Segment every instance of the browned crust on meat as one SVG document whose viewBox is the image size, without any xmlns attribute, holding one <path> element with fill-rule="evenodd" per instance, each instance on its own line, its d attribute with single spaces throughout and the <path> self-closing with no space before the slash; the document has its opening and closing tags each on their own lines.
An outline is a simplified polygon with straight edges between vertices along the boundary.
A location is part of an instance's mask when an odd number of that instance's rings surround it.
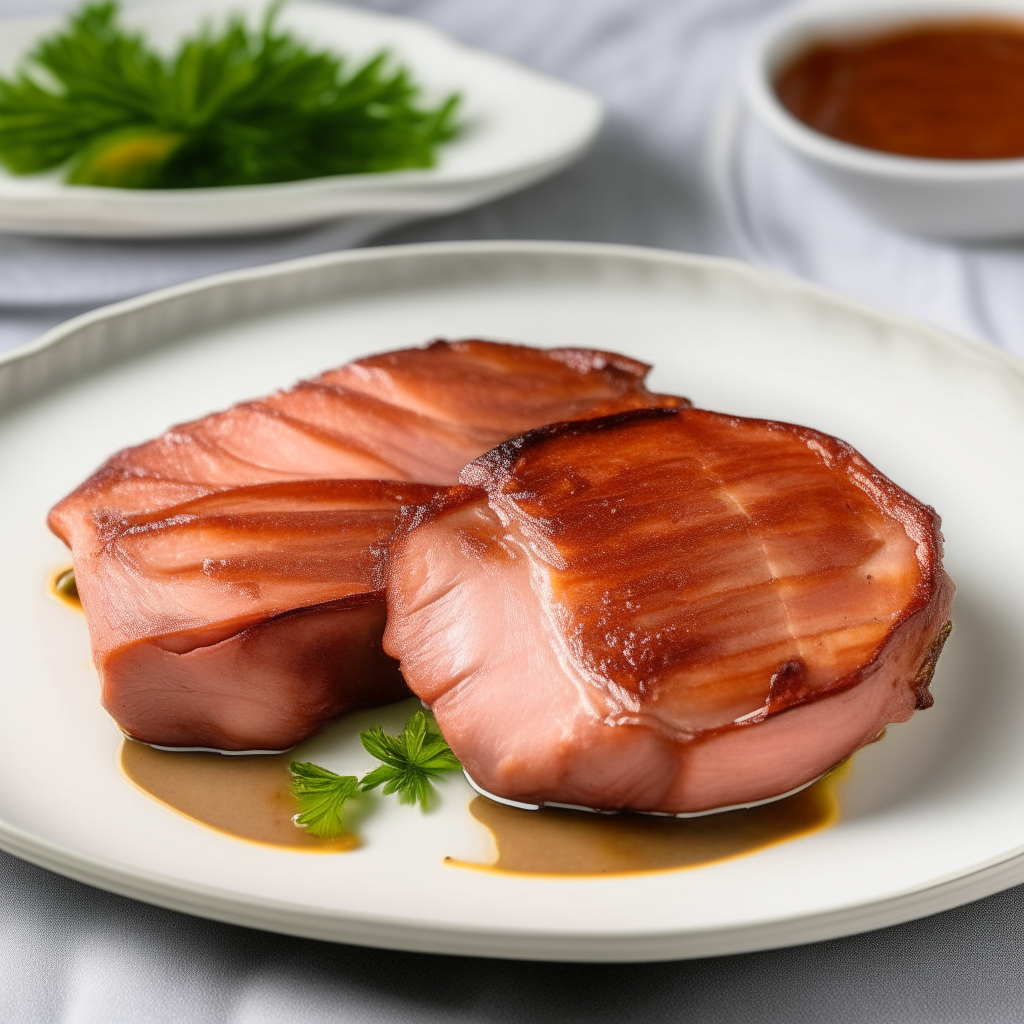
<svg viewBox="0 0 1024 1024">
<path fill-rule="evenodd" d="M 256 503 L 277 499 L 303 501 L 302 511 L 316 510 L 318 505 L 332 500 L 360 502 L 359 509 L 369 508 L 368 502 L 377 501 L 382 507 L 395 506 L 396 510 L 409 504 L 428 503 L 441 488 L 434 485 L 403 481 L 363 479 L 306 479 L 220 488 L 202 496 L 162 509 L 119 515 L 119 521 L 134 528 L 197 512 L 208 515 L 217 513 L 217 502 L 223 502 L 225 511 L 245 511 L 246 502 Z"/>
<path fill-rule="evenodd" d="M 402 359 L 429 351 L 485 352 L 497 362 L 507 362 L 514 371 L 516 359 L 539 366 L 547 359 L 565 365 L 580 374 L 605 373 L 622 381 L 622 395 L 607 396 L 604 409 L 629 400 L 627 396 L 660 407 L 690 407 L 689 399 L 647 392 L 643 382 L 652 367 L 645 363 L 611 351 L 570 347 L 547 349 L 526 345 L 474 339 L 451 341 L 439 339 L 419 347 L 376 353 L 343 365 L 338 371 L 350 366 L 402 368 Z M 201 418 L 176 424 L 154 439 L 116 452 L 83 482 L 50 510 L 47 520 L 49 529 L 70 546 L 73 521 L 82 504 L 93 502 L 98 506 L 114 504 L 108 495 L 119 485 L 129 485 L 133 478 L 161 483 L 181 493 L 151 505 L 153 511 L 211 493 L 240 486 L 236 484 L 215 484 L 185 479 L 148 467 L 140 470 L 136 457 L 154 445 L 179 438 L 190 447 L 213 452 L 216 447 L 196 430 L 221 413 L 214 413 Z M 225 413 L 248 407 L 258 408 L 261 414 L 289 424 L 296 430 L 334 444 L 344 443 L 344 438 L 268 405 L 262 398 L 232 406 Z M 275 396 L 317 388 L 335 392 L 346 390 L 326 381 L 333 371 L 297 383 L 287 392 L 275 392 Z M 392 406 L 369 395 L 358 395 L 358 401 L 399 414 L 410 422 L 425 418 L 411 410 Z M 382 462 L 377 477 L 396 477 L 400 472 L 388 472 Z M 295 478 L 309 477 L 296 467 Z"/>
<path fill-rule="evenodd" d="M 500 342 L 482 338 L 467 338 L 454 341 L 435 339 L 423 347 L 427 350 L 448 349 L 463 351 L 479 345 L 487 346 L 498 345 L 507 352 L 552 358 L 582 373 L 603 371 L 611 369 L 631 378 L 637 386 L 642 385 L 653 366 L 644 362 L 611 350 L 571 347 L 543 348 L 518 343 Z M 359 363 L 370 363 L 383 360 L 407 350 L 396 352 L 383 352 L 360 359 Z M 674 396 L 654 396 L 670 398 L 681 406 L 689 407 L 693 404 L 687 399 Z"/>
<path fill-rule="evenodd" d="M 845 464 L 848 478 L 889 515 L 900 522 L 915 545 L 921 578 L 912 597 L 870 657 L 853 672 L 812 690 L 801 685 L 802 663 L 784 663 L 772 679 L 768 705 L 761 713 L 702 732 L 703 737 L 752 725 L 789 710 L 856 687 L 896 655 L 908 662 L 900 673 L 915 694 L 917 708 L 931 707 L 932 699 L 928 689 L 939 654 L 951 628 L 949 613 L 956 587 L 942 567 L 943 548 L 940 519 L 934 509 L 918 501 L 873 466 L 849 444 L 815 429 L 779 421 L 731 416 L 686 407 L 631 410 L 599 418 L 543 426 L 506 441 L 466 466 L 461 475 L 462 484 L 440 492 L 426 505 L 404 508 L 394 536 L 397 544 L 405 533 L 495 492 L 514 471 L 517 461 L 550 439 L 612 432 L 640 421 L 707 416 L 794 435 L 815 448 L 829 464 Z"/>
</svg>

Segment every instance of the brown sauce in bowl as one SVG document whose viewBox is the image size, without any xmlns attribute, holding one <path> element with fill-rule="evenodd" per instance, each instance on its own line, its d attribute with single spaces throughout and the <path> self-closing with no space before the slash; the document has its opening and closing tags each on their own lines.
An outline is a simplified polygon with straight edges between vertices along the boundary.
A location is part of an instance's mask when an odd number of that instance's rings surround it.
<svg viewBox="0 0 1024 1024">
<path fill-rule="evenodd" d="M 1024 158 L 1024 22 L 987 18 L 914 24 L 888 32 L 816 43 L 795 56 L 776 74 L 775 89 L 784 106 L 801 121 L 822 133 L 854 145 L 900 155 L 937 159 L 982 160 Z"/>
</svg>

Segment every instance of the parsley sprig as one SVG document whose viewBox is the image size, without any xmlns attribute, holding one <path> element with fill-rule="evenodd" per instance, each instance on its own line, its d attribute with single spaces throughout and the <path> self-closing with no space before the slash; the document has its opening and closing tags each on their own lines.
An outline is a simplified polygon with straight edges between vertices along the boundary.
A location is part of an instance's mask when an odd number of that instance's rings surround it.
<svg viewBox="0 0 1024 1024">
<path fill-rule="evenodd" d="M 292 820 L 313 835 L 322 838 L 332 838 L 345 832 L 342 811 L 344 804 L 360 792 L 359 780 L 354 776 L 341 776 L 327 769 L 310 762 L 292 761 L 289 767 L 292 778 L 291 790 L 299 803 L 300 811 Z"/>
<path fill-rule="evenodd" d="M 313 50 L 276 26 L 277 4 L 270 7 L 259 30 L 249 30 L 241 17 L 233 17 L 219 34 L 207 25 L 181 43 L 173 57 L 163 58 L 144 39 L 120 26 L 116 2 L 92 2 L 71 16 L 65 28 L 40 41 L 16 76 L 0 79 L 0 162 L 15 174 L 35 173 L 64 165 L 68 183 L 139 188 L 178 188 L 266 183 L 325 176 L 434 166 L 436 147 L 457 135 L 455 95 L 432 107 L 419 103 L 420 92 L 406 68 L 394 65 L 386 53 L 380 53 L 350 72 L 342 58 Z"/>
<path fill-rule="evenodd" d="M 388 735 L 379 724 L 360 732 L 361 743 L 368 752 L 383 763 L 358 780 L 356 776 L 342 776 L 310 762 L 291 761 L 292 792 L 298 800 L 300 811 L 293 820 L 312 834 L 324 838 L 332 838 L 345 833 L 342 811 L 346 801 L 383 785 L 383 795 L 397 794 L 400 803 L 420 805 L 423 810 L 428 809 L 436 795 L 432 780 L 442 774 L 461 769 L 461 764 L 438 731 L 433 720 L 419 710 L 406 721 L 402 735 Z"/>
<path fill-rule="evenodd" d="M 433 722 L 421 711 L 416 713 L 407 721 L 402 736 L 390 736 L 378 725 L 360 733 L 361 742 L 365 749 L 384 764 L 370 772 L 362 779 L 361 786 L 365 792 L 383 784 L 383 795 L 398 794 L 399 803 L 410 804 L 419 803 L 422 809 L 427 810 L 435 794 L 431 780 L 441 774 L 461 769 L 461 765 L 440 733 L 429 728 Z"/>
</svg>

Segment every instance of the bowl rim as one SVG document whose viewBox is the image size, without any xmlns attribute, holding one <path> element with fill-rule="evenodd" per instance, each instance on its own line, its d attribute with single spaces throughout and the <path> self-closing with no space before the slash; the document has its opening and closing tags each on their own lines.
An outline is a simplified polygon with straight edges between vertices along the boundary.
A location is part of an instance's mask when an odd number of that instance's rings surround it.
<svg viewBox="0 0 1024 1024">
<path fill-rule="evenodd" d="M 748 44 L 741 66 L 740 91 L 749 109 L 764 126 L 791 148 L 819 164 L 873 178 L 940 183 L 983 183 L 1024 180 L 1024 158 L 960 160 L 904 156 L 842 142 L 814 129 L 793 115 L 779 100 L 771 76 L 780 60 L 816 37 L 851 35 L 887 27 L 950 20 L 996 18 L 1019 20 L 1024 27 L 1024 0 L 864 0 L 805 0 L 774 15 L 763 24 Z"/>
</svg>

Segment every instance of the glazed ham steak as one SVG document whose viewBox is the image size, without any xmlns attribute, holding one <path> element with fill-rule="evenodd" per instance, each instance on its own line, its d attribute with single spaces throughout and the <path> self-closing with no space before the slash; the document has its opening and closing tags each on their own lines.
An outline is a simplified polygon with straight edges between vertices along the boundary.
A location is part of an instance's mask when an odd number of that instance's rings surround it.
<svg viewBox="0 0 1024 1024">
<path fill-rule="evenodd" d="M 72 549 L 95 536 L 95 510 L 154 511 L 227 487 L 300 479 L 343 478 L 407 480 L 442 485 L 456 483 L 462 466 L 501 442 L 540 425 L 645 407 L 689 405 L 684 399 L 650 393 L 643 385 L 649 366 L 615 353 L 578 349 L 551 349 L 469 340 L 390 352 L 358 360 L 287 389 L 175 427 L 153 440 L 117 453 L 50 512 L 49 525 Z"/>
<path fill-rule="evenodd" d="M 548 349 L 471 340 L 392 352 L 361 359 L 272 395 L 173 428 L 154 440 L 118 453 L 50 512 L 49 525 L 70 548 L 106 708 L 128 735 L 157 745 L 231 750 L 284 749 L 302 740 L 343 710 L 395 700 L 406 694 L 395 663 L 381 653 L 384 607 L 380 563 L 401 504 L 428 500 L 433 486 L 454 483 L 462 466 L 507 438 L 542 424 L 637 408 L 688 405 L 684 399 L 652 394 L 642 385 L 648 366 L 618 354 L 579 349 Z"/>
<path fill-rule="evenodd" d="M 381 641 L 385 622 L 381 553 L 386 549 L 403 503 L 428 500 L 438 489 L 427 485 L 366 480 L 310 480 L 230 488 L 154 513 L 118 514 L 102 530 L 102 553 L 89 561 L 85 593 L 98 597 L 87 604 L 94 661 L 101 669 L 103 705 L 128 735 L 165 746 L 239 750 L 280 750 L 317 731 L 325 722 L 353 708 L 390 702 L 409 696 L 395 661 L 383 653 Z"/>
<path fill-rule="evenodd" d="M 947 629 L 954 585 L 942 569 L 939 518 L 840 441 L 808 428 L 686 409 L 641 411 L 541 428 L 500 445 L 464 469 L 461 486 L 447 490 L 419 509 L 405 509 L 389 562 L 386 652 L 399 659 L 408 687 L 431 707 L 447 741 L 479 787 L 500 797 L 531 804 L 560 803 L 603 809 L 689 813 L 772 798 L 806 784 L 931 700 L 927 687 Z"/>
</svg>

